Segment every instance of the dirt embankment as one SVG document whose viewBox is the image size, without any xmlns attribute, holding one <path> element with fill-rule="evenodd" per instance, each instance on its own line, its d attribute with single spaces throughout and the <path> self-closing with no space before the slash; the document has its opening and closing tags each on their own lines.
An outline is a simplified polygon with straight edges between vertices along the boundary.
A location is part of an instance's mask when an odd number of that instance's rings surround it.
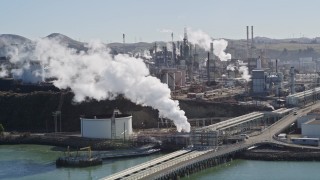
<svg viewBox="0 0 320 180">
<path fill-rule="evenodd" d="M 111 150 L 124 149 L 133 148 L 133 144 L 129 142 L 125 142 L 125 143 L 121 140 L 117 141 L 113 140 L 100 139 L 86 138 L 74 136 L 69 136 L 56 134 L 34 135 L 35 134 L 30 135 L 29 133 L 19 133 L 11 135 L 0 136 L 0 145 L 17 144 L 32 144 L 49 145 L 67 148 L 68 145 L 71 148 L 78 149 L 82 147 L 86 147 L 89 146 L 94 150 Z"/>
<path fill-rule="evenodd" d="M 237 157 L 243 159 L 255 160 L 276 161 L 320 161 L 320 151 L 318 150 L 312 150 L 304 148 L 292 148 L 282 147 L 262 146 L 264 147 L 260 147 L 257 149 L 245 151 L 238 154 Z"/>
<path fill-rule="evenodd" d="M 19 131 L 42 132 L 52 132 L 54 129 L 54 123 L 52 113 L 57 110 L 61 97 L 61 92 L 36 92 L 24 94 L 20 93 L 0 92 L 0 123 L 2 123 L 7 131 Z M 62 125 L 62 131 L 80 131 L 80 122 L 79 117 L 82 115 L 91 115 L 89 116 L 108 114 L 112 113 L 114 108 L 119 108 L 121 112 L 128 114 L 132 114 L 133 118 L 133 128 L 136 129 L 157 127 L 158 117 L 158 111 L 153 109 L 150 107 L 144 107 L 135 104 L 124 98 L 119 98 L 116 100 L 111 101 L 107 100 L 99 101 L 92 100 L 78 104 L 73 103 L 73 93 L 69 92 L 62 98 L 63 102 L 61 107 Z M 199 101 L 187 100 L 180 100 L 180 107 L 185 111 L 188 118 L 221 117 L 233 117 L 245 114 L 253 111 L 262 110 L 267 110 L 260 107 L 252 106 L 242 106 L 234 104 Z"/>
</svg>

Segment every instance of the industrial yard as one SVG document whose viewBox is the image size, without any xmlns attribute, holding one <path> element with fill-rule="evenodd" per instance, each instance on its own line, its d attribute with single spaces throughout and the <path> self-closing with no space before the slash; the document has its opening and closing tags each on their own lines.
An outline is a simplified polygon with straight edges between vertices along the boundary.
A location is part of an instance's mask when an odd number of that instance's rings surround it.
<svg viewBox="0 0 320 180">
<path fill-rule="evenodd" d="M 21 112 L 26 121 L 20 123 L 19 118 L 6 113 L 3 118 L 2 123 L 7 129 L 31 133 L 73 133 L 80 137 L 87 138 L 97 138 L 109 140 L 121 140 L 139 143 L 159 143 L 165 148 L 178 148 L 198 145 L 205 146 L 217 146 L 223 143 L 243 141 L 241 134 L 254 134 L 266 128 L 277 120 L 268 120 L 279 112 L 283 113 L 296 111 L 293 108 L 300 108 L 312 103 L 317 103 L 320 79 L 318 72 L 319 66 L 318 60 L 311 57 L 301 57 L 297 63 L 288 64 L 287 60 L 272 59 L 266 55 L 263 49 L 258 49 L 259 42 L 254 39 L 254 26 L 246 26 L 246 32 L 245 51 L 239 54 L 232 55 L 233 50 L 223 47 L 218 54 L 214 49 L 222 47 L 226 40 L 214 40 L 208 44 L 197 44 L 187 38 L 194 32 L 188 32 L 188 28 L 184 28 L 184 35 L 182 41 L 174 41 L 174 34 L 170 33 L 172 40 L 165 43 L 153 43 L 144 51 L 130 51 L 126 42 L 126 34 L 122 35 L 123 43 L 117 46 L 117 50 L 111 51 L 112 56 L 127 54 L 129 58 L 137 58 L 143 61 L 152 77 L 156 78 L 170 90 L 171 100 L 178 100 L 188 119 L 187 124 L 191 125 L 191 133 L 186 129 L 175 130 L 175 126 L 180 126 L 176 119 L 160 116 L 156 108 L 142 107 L 128 100 L 126 93 L 120 94 L 115 100 L 87 101 L 77 104 L 72 103 L 78 95 L 71 89 L 59 89 L 54 84 L 56 80 L 50 77 L 50 71 L 38 60 L 30 60 L 30 68 L 21 75 L 9 74 L 0 80 L 0 87 L 4 104 L 18 98 L 20 102 L 25 102 L 27 106 L 34 107 L 28 99 L 39 98 L 39 102 L 45 100 L 48 104 L 41 115 L 30 120 L 25 112 Z M 202 132 L 209 133 L 205 129 L 223 122 L 233 121 L 242 116 L 246 116 L 253 112 L 260 113 L 255 126 L 245 124 L 242 129 L 237 126 L 227 136 L 225 131 L 215 129 L 212 135 L 205 134 L 209 138 L 206 143 L 201 140 Z M 18 66 L 12 63 L 9 56 L 2 56 L 1 65 L 9 72 L 13 72 Z M 60 34 L 52 34 L 46 38 L 58 38 L 66 40 L 67 37 Z M 178 147 L 165 147 L 172 142 Z M 194 138 L 195 135 L 200 137 Z"/>
<path fill-rule="evenodd" d="M 169 154 L 103 178 L 106 179 L 141 179 L 145 178 L 168 179 L 176 178 L 228 162 L 235 158 L 275 160 L 319 160 L 320 126 L 319 102 L 320 92 L 320 61 L 317 57 L 301 56 L 290 62 L 287 58 L 274 58 L 266 53 L 267 50 L 261 47 L 261 39 L 254 36 L 254 26 L 246 26 L 246 39 L 240 40 L 211 39 L 204 31 L 200 39 L 194 39 L 194 31 L 184 27 L 183 39 L 174 41 L 175 34 L 171 31 L 171 40 L 166 42 L 143 43 L 144 49 L 135 49 L 134 45 L 126 42 L 126 33 L 122 34 L 122 43 L 114 44 L 97 44 L 91 48 L 87 43 L 78 42 L 62 34 L 54 33 L 38 41 L 19 44 L 12 43 L 4 45 L 1 52 L 18 51 L 15 56 L 4 53 L 0 58 L 1 75 L 0 84 L 0 122 L 6 130 L 0 135 L 0 144 L 38 144 L 59 146 L 66 148 L 65 155 L 58 158 L 56 162 L 59 167 L 63 166 L 80 167 L 102 165 L 105 159 L 147 156 L 161 151 Z M 16 39 L 16 35 L 1 35 L 0 40 Z M 308 154 L 302 156 L 298 153 L 303 151 Z M 55 56 L 56 50 L 63 55 Z M 68 42 L 65 46 L 60 42 Z"/>
</svg>

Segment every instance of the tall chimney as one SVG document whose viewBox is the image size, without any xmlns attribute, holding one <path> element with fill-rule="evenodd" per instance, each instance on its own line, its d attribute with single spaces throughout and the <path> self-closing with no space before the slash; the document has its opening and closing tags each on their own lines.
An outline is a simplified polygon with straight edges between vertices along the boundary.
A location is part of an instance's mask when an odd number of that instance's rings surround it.
<svg viewBox="0 0 320 180">
<path fill-rule="evenodd" d="M 291 94 L 295 94 L 295 72 L 294 67 L 291 67 L 290 72 L 290 78 L 291 84 L 290 82 L 291 86 Z"/>
<path fill-rule="evenodd" d="M 207 65 L 207 73 L 208 83 L 210 83 L 210 52 L 208 52 L 208 56 Z"/>
<path fill-rule="evenodd" d="M 277 70 L 278 66 L 278 59 L 276 59 L 276 73 L 278 73 L 278 68 Z"/>
<path fill-rule="evenodd" d="M 251 38 L 252 42 L 250 43 L 252 43 L 251 45 L 253 48 L 254 42 L 254 37 L 253 30 L 253 26 L 251 26 Z"/>
<path fill-rule="evenodd" d="M 247 34 L 247 58 L 249 58 L 249 26 L 246 26 Z"/>
<path fill-rule="evenodd" d="M 210 45 L 210 52 L 213 56 L 213 42 L 211 42 Z M 212 56 L 212 58 L 213 58 L 213 57 Z"/>
</svg>

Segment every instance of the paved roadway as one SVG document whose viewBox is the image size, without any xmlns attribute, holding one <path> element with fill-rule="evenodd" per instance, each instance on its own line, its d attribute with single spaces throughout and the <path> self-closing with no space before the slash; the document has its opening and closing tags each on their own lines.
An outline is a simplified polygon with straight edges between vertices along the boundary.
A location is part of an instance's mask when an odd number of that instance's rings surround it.
<svg viewBox="0 0 320 180">
<path fill-rule="evenodd" d="M 304 115 L 316 108 L 320 108 L 320 102 L 297 110 L 297 115 L 290 114 L 283 118 L 264 130 L 261 134 L 251 137 L 244 142 L 227 146 L 222 146 L 217 149 L 210 149 L 199 151 L 190 151 L 176 155 L 169 154 L 168 156 L 147 162 L 143 164 L 120 172 L 110 176 L 102 179 L 108 179 L 108 180 L 120 178 L 123 179 L 152 179 L 156 178 L 180 168 L 209 158 L 221 156 L 224 154 L 230 153 L 253 146 L 258 143 L 268 142 L 282 145 L 286 145 L 296 147 L 302 147 L 298 145 L 288 144 L 281 142 L 277 141 L 272 137 L 277 134 L 290 125 L 295 122 L 297 117 Z M 307 147 L 313 149 L 320 149 L 317 147 Z"/>
</svg>

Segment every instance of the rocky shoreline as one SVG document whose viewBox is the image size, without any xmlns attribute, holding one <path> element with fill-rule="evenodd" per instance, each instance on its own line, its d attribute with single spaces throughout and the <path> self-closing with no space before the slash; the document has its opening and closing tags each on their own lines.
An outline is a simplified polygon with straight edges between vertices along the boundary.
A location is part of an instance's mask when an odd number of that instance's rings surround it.
<svg viewBox="0 0 320 180">
<path fill-rule="evenodd" d="M 236 154 L 236 158 L 250 160 L 255 160 L 274 161 L 320 161 L 320 151 L 318 150 L 314 150 L 299 148 L 278 147 L 274 147 L 266 145 L 264 146 L 256 148 L 258 149 L 249 150 Z"/>
</svg>

